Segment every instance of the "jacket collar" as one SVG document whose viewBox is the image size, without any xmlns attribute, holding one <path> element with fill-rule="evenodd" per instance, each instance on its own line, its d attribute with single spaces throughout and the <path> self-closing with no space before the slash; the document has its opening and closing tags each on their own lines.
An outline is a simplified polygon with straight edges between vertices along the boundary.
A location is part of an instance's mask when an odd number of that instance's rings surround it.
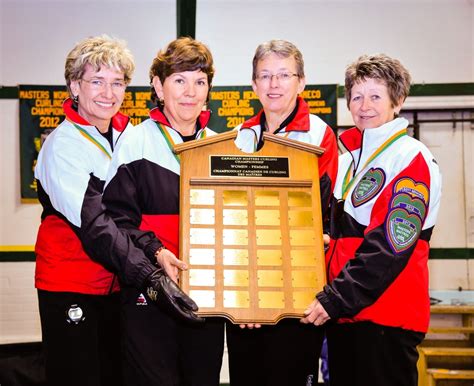
<svg viewBox="0 0 474 386">
<path fill-rule="evenodd" d="M 297 96 L 297 100 L 298 108 L 295 116 L 293 120 L 285 127 L 284 132 L 296 131 L 301 132 L 306 132 L 310 130 L 310 120 L 309 116 L 310 112 L 309 107 L 302 97 Z M 251 128 L 255 126 L 260 125 L 262 114 L 264 114 L 263 108 L 258 114 L 244 122 L 242 125 L 242 128 Z"/>
<path fill-rule="evenodd" d="M 149 114 L 150 118 L 159 123 L 167 126 L 168 127 L 172 128 L 172 126 L 169 121 L 168 119 L 161 110 L 157 107 L 155 107 L 155 108 L 151 110 Z M 210 110 L 205 110 L 200 112 L 200 114 L 198 118 L 198 121 L 200 128 L 204 128 L 208 125 L 211 115 L 211 114 Z"/>
<path fill-rule="evenodd" d="M 379 147 L 383 143 L 394 134 L 399 131 L 407 128 L 409 123 L 405 118 L 397 118 L 377 128 L 365 129 L 363 133 L 355 127 L 345 131 L 339 137 L 342 143 L 347 150 L 351 152 L 361 148 L 364 143 L 364 151 Z"/>
<path fill-rule="evenodd" d="M 91 124 L 76 111 L 73 106 L 73 102 L 71 98 L 67 98 L 63 103 L 63 111 L 65 112 L 66 118 L 74 123 L 81 125 L 88 126 L 95 126 Z M 127 126 L 129 121 L 129 117 L 125 115 L 118 111 L 111 119 L 112 126 L 116 131 L 122 132 Z"/>
</svg>

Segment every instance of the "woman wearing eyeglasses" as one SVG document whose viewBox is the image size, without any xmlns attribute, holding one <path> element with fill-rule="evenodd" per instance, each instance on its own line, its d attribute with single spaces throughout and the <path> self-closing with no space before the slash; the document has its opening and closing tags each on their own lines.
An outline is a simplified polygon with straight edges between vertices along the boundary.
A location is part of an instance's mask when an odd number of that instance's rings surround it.
<svg viewBox="0 0 474 386">
<path fill-rule="evenodd" d="M 304 90 L 305 84 L 304 64 L 302 54 L 294 44 L 283 40 L 272 40 L 258 46 L 253 61 L 252 86 L 264 109 L 237 128 L 239 132 L 235 144 L 242 150 L 249 153 L 257 151 L 263 146 L 263 133 L 268 132 L 273 134 L 323 147 L 326 152 L 319 158 L 319 169 L 323 218 L 326 213 L 337 171 L 337 146 L 335 136 L 331 128 L 317 116 L 311 114 L 308 105 L 298 94 Z M 306 326 L 294 319 L 284 319 L 274 326 L 245 325 L 235 326 L 228 323 L 226 328 L 231 386 L 261 386 L 316 385 L 318 381 L 318 361 L 323 339 L 323 329 Z"/>
<path fill-rule="evenodd" d="M 327 327 L 330 380 L 331 385 L 340 386 L 350 385 L 417 386 L 417 348 L 428 328 L 430 309 L 428 286 L 428 267 L 429 243 L 439 208 L 441 192 L 441 178 L 439 168 L 432 154 L 424 145 L 407 134 L 408 120 L 397 117 L 410 89 L 410 74 L 399 61 L 382 54 L 362 56 L 346 68 L 345 81 L 346 100 L 356 127 L 341 133 L 340 140 L 348 151 L 341 156 L 331 212 L 331 246 L 327 256 L 329 282 L 306 312 L 305 322 L 319 326 L 330 319 L 337 322 Z"/>
<path fill-rule="evenodd" d="M 101 265 L 91 259 L 80 243 L 88 229 L 83 228 L 82 218 L 100 211 L 101 193 L 114 148 L 123 131 L 129 127 L 129 118 L 118 112 L 124 99 L 126 87 L 130 81 L 135 67 L 133 57 L 123 41 L 103 35 L 82 40 L 68 54 L 65 64 L 65 78 L 70 97 L 63 104 L 65 119 L 46 139 L 39 154 L 35 170 L 38 187 L 38 197 L 44 209 L 35 247 L 36 259 L 35 285 L 38 290 L 39 306 L 46 366 L 47 384 L 51 386 L 78 385 L 98 386 L 121 385 L 121 368 L 119 327 L 120 307 L 118 293 L 119 287 L 114 275 Z"/>
</svg>

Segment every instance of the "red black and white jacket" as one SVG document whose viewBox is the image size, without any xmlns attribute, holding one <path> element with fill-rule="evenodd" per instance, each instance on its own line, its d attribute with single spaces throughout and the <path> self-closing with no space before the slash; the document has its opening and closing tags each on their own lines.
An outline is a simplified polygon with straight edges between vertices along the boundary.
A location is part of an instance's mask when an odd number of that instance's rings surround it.
<svg viewBox="0 0 474 386">
<path fill-rule="evenodd" d="M 121 279 L 130 284 L 141 282 L 156 268 L 151 263 L 156 262 L 155 252 L 163 245 L 178 257 L 179 215 L 179 184 L 180 166 L 179 157 L 173 153 L 173 146 L 183 142 L 181 135 L 173 129 L 165 116 L 157 107 L 150 113 L 150 118 L 138 125 L 124 135 L 114 155 L 107 180 L 103 198 L 107 211 L 120 230 L 128 235 L 135 245 L 145 252 L 148 261 L 144 261 L 142 257 L 127 252 L 114 254 L 120 261 Z M 199 139 L 216 133 L 206 127 L 210 117 L 210 111 L 203 111 L 197 121 L 198 128 L 194 138 Z"/>
<path fill-rule="evenodd" d="M 332 129 L 322 120 L 318 116 L 310 114 L 309 107 L 302 97 L 298 97 L 295 109 L 274 134 L 321 147 L 325 149 L 324 154 L 318 160 L 320 183 L 322 215 L 324 220 L 329 205 L 336 178 L 338 161 L 337 141 Z M 250 153 L 257 151 L 263 146 L 263 132 L 262 127 L 265 127 L 265 115 L 262 109 L 257 115 L 244 122 L 242 125 L 236 127 L 239 132 L 235 141 L 238 148 L 245 152 Z"/>
<path fill-rule="evenodd" d="M 97 128 L 89 123 L 76 112 L 72 105 L 72 99 L 67 99 L 63 105 L 66 118 L 47 138 L 38 156 L 35 173 L 38 185 L 38 197 L 43 207 L 42 220 L 35 245 L 36 261 L 35 286 L 39 289 L 51 291 L 63 291 L 102 295 L 118 290 L 118 286 L 113 274 L 102 265 L 91 259 L 84 249 L 81 243 L 84 234 L 89 231 L 88 226 L 84 226 L 84 218 L 93 218 L 100 211 L 101 195 L 111 159 L 113 148 L 127 127 L 131 127 L 128 117 L 120 113 L 114 116 L 111 123 L 112 137 L 110 141 L 101 134 Z"/>
<path fill-rule="evenodd" d="M 316 296 L 331 318 L 342 323 L 364 321 L 426 333 L 429 323 L 429 285 L 428 270 L 429 242 L 439 209 L 441 193 L 441 177 L 439 168 L 431 153 L 422 143 L 407 135 L 408 120 L 398 118 L 377 128 L 364 130 L 362 134 L 357 128 L 350 129 L 340 136 L 341 141 L 348 151 L 340 157 L 338 174 L 331 209 L 331 246 L 326 256 L 329 284 Z"/>
</svg>

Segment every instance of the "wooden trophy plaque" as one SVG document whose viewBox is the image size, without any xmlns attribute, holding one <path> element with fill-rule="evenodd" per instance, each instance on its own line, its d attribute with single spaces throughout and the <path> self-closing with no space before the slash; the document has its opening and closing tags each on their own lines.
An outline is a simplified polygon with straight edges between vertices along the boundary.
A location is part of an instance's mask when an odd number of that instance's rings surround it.
<svg viewBox="0 0 474 386">
<path fill-rule="evenodd" d="M 180 287 L 195 300 L 199 307 L 199 316 L 224 316 L 234 323 L 274 324 L 284 317 L 300 317 L 326 282 L 318 168 L 318 156 L 324 152 L 319 147 L 265 133 L 263 149 L 251 154 L 242 152 L 233 143 L 238 132 L 233 131 L 177 145 L 174 152 L 181 158 L 180 203 L 180 258 L 188 264 L 189 270 L 181 272 Z"/>
</svg>

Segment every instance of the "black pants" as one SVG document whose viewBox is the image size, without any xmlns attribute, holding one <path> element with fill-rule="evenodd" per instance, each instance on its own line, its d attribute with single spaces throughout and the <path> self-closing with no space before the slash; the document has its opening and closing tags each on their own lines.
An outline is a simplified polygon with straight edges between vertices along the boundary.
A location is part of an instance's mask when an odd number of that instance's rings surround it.
<svg viewBox="0 0 474 386">
<path fill-rule="evenodd" d="M 53 292 L 38 290 L 38 294 L 43 344 L 45 355 L 46 376 L 48 386 L 107 386 L 111 385 L 118 386 L 122 384 L 120 345 L 120 308 L 119 295 L 115 294 L 107 296 L 89 295 L 66 292 Z M 68 311 L 73 305 L 77 305 L 82 310 L 83 318 L 76 324 L 68 318 Z"/>
<path fill-rule="evenodd" d="M 417 386 L 418 379 L 417 368 L 418 353 L 416 347 L 424 339 L 424 334 L 399 328 L 383 326 L 368 322 L 335 324 L 327 328 L 329 374 L 330 386 Z"/>
<path fill-rule="evenodd" d="M 194 325 L 179 323 L 162 311 L 144 294 L 133 288 L 122 288 L 122 297 L 123 347 L 125 356 L 125 386 L 218 386 L 224 346 L 224 320 L 219 318 L 206 318 L 206 322 L 201 325 Z"/>
<path fill-rule="evenodd" d="M 230 386 L 307 386 L 318 385 L 318 365 L 324 333 L 323 328 L 302 324 L 296 319 L 284 319 L 274 326 L 263 326 L 259 329 L 242 329 L 237 325 L 227 324 L 227 341 L 229 360 Z"/>
</svg>

